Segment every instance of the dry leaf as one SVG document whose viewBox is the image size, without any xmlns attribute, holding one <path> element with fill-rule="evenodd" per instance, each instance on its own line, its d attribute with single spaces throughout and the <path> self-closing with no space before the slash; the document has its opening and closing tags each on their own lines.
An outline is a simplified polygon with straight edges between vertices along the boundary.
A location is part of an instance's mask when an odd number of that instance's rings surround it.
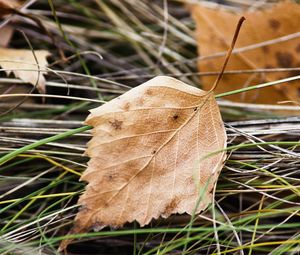
<svg viewBox="0 0 300 255">
<path fill-rule="evenodd" d="M 212 199 L 212 190 L 220 171 L 224 164 L 225 152 L 220 152 L 212 156 L 204 158 L 209 153 L 224 149 L 226 145 L 226 134 L 217 103 L 213 94 L 190 86 L 173 78 L 161 76 L 153 79 L 133 89 L 121 96 L 93 110 L 86 120 L 86 124 L 94 126 L 93 137 L 88 144 L 87 155 L 91 158 L 81 180 L 89 182 L 85 191 L 78 201 L 82 208 L 76 216 L 73 232 L 83 231 L 92 227 L 97 229 L 107 226 L 119 227 L 128 222 L 136 221 L 142 226 L 161 216 L 165 218 L 176 213 L 187 213 L 191 215 L 196 208 L 200 187 L 203 193 L 201 201 L 196 210 L 197 213 L 205 209 Z M 66 247 L 64 242 L 60 248 Z"/>
<path fill-rule="evenodd" d="M 9 43 L 12 37 L 14 30 L 11 26 L 6 25 L 6 26 L 0 28 L 0 36 L 1 34 L 0 41 L 0 47 L 7 47 L 7 46 Z"/>
<path fill-rule="evenodd" d="M 38 50 L 34 51 L 39 66 L 38 67 L 32 51 L 28 50 L 12 49 L 0 48 L 0 65 L 3 69 L 7 69 L 6 72 L 8 76 L 12 71 L 15 76 L 20 78 L 20 79 L 33 85 L 37 83 L 37 87 L 40 93 L 45 93 L 45 79 L 43 73 L 38 71 L 46 71 L 47 62 L 46 57 L 50 55 L 49 51 L 43 50 Z"/>
<path fill-rule="evenodd" d="M 236 13 L 221 9 L 214 9 L 203 6 L 199 4 L 191 6 L 191 10 L 197 26 L 197 32 L 196 36 L 199 44 L 199 55 L 204 56 L 211 55 L 218 52 L 227 51 L 229 45 L 237 22 L 241 15 L 245 16 L 246 20 L 240 32 L 235 48 L 241 47 L 266 41 L 294 33 L 299 32 L 300 16 L 300 5 L 295 3 L 287 2 L 283 2 L 274 6 L 252 12 L 240 13 Z M 226 70 L 238 70 L 264 68 L 281 68 L 300 67 L 300 38 L 298 37 L 293 39 L 247 51 L 234 55 L 232 55 Z M 233 95 L 227 98 L 234 101 L 264 103 L 276 103 L 280 101 L 288 100 L 299 101 L 300 81 L 296 81 L 292 84 L 284 84 L 248 92 L 241 94 Z M 277 73 L 251 74 L 225 75 L 215 92 L 216 94 L 241 88 L 247 86 L 258 84 L 267 81 L 271 81 L 297 75 L 297 72 L 275 72 Z M 224 61 L 224 57 L 212 59 L 199 61 L 199 68 L 201 72 L 214 71 L 219 71 Z M 201 78 L 204 89 L 210 88 L 216 78 L 213 76 L 207 76 Z"/>
<path fill-rule="evenodd" d="M 0 18 L 4 18 L 7 15 L 12 13 L 14 9 L 18 9 L 22 5 L 22 1 L 12 0 L 0 0 Z M 3 47 L 7 47 L 7 46 L 9 43 L 14 31 L 14 28 L 11 26 L 7 25 L 3 26 L 3 23 L 0 28 L 0 36 L 1 34 L 0 42 L 0 46 Z"/>
<path fill-rule="evenodd" d="M 0 0 L 0 18 L 2 18 L 6 15 L 10 14 L 14 11 L 13 10 L 18 8 L 22 5 L 22 1 L 16 0 Z"/>
</svg>

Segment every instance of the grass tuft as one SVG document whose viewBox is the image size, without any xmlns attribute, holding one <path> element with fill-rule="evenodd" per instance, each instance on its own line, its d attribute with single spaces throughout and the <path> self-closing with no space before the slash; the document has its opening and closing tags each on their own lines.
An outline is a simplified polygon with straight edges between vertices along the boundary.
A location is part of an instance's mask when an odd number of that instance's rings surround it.
<svg viewBox="0 0 300 255">
<path fill-rule="evenodd" d="M 78 209 L 76 203 L 85 186 L 79 179 L 86 166 L 88 159 L 83 153 L 90 138 L 89 126 L 82 126 L 89 110 L 160 74 L 173 76 L 189 84 L 199 87 L 199 75 L 217 75 L 217 73 L 202 73 L 197 71 L 197 44 L 193 37 L 194 24 L 182 1 L 106 1 L 40 0 L 21 10 L 41 21 L 43 29 L 29 20 L 17 15 L 9 19 L 10 25 L 16 28 L 9 47 L 28 48 L 28 44 L 18 30 L 22 30 L 29 39 L 32 50 L 47 49 L 52 53 L 46 83 L 47 95 L 39 95 L 37 91 L 29 93 L 31 86 L 11 76 L 6 77 L 3 68 L 0 78 L 0 110 L 4 112 L 15 106 L 26 96 L 26 100 L 11 112 L 0 117 L 0 254 L 58 254 L 57 249 L 60 241 L 70 238 L 76 239 L 67 250 L 71 254 L 158 254 L 298 254 L 300 250 L 300 230 L 299 173 L 300 165 L 299 142 L 300 117 L 286 116 L 299 114 L 299 106 L 270 106 L 226 102 L 226 96 L 281 83 L 300 79 L 296 76 L 221 94 L 216 96 L 220 105 L 228 136 L 228 159 L 219 179 L 213 204 L 204 212 L 191 218 L 186 215 L 175 215 L 169 218 L 152 221 L 148 227 L 140 228 L 135 224 L 129 224 L 121 229 L 105 229 L 101 231 L 72 235 L 67 235 Z M 236 70 L 237 75 L 248 70 Z M 267 70 L 253 70 L 260 73 Z"/>
</svg>

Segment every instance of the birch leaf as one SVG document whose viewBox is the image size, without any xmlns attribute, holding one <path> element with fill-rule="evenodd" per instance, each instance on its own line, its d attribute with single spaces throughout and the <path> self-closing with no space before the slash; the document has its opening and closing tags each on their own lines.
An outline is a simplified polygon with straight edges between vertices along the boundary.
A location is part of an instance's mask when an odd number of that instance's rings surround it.
<svg viewBox="0 0 300 255">
<path fill-rule="evenodd" d="M 1 36 L 0 41 L 0 47 L 7 47 L 7 46 L 9 43 L 12 37 L 14 31 L 13 27 L 12 27 L 8 25 L 5 26 L 0 28 L 0 32 Z"/>
<path fill-rule="evenodd" d="M 14 9 L 18 9 L 22 4 L 23 1 L 13 0 L 0 0 L 0 18 L 2 18 L 7 15 L 10 14 L 12 14 Z"/>
<path fill-rule="evenodd" d="M 183 83 L 173 78 L 160 76 L 153 79 L 133 89 L 119 97 L 93 110 L 86 120 L 86 124 L 94 126 L 93 137 L 88 144 L 87 155 L 91 158 L 81 180 L 88 182 L 85 192 L 79 199 L 80 210 L 76 217 L 73 233 L 85 231 L 91 228 L 100 229 L 105 226 L 120 227 L 127 222 L 137 221 L 142 226 L 159 217 L 166 217 L 176 213 L 187 213 L 192 215 L 194 210 L 198 213 L 206 208 L 212 198 L 212 190 L 224 163 L 225 153 L 220 152 L 209 157 L 205 157 L 210 153 L 224 149 L 226 145 L 226 133 L 214 95 Z M 65 248 L 66 241 L 60 248 Z"/>
<path fill-rule="evenodd" d="M 7 69 L 6 72 L 8 76 L 12 71 L 15 76 L 19 78 L 25 82 L 27 82 L 33 85 L 37 84 L 37 88 L 40 93 L 45 93 L 46 89 L 45 88 L 45 79 L 43 73 L 45 73 L 46 67 L 48 63 L 47 62 L 46 57 L 50 55 L 49 51 L 43 50 L 38 50 L 34 51 L 38 63 L 36 63 L 32 50 L 14 49 L 0 48 L 0 65 L 3 69 Z"/>
<path fill-rule="evenodd" d="M 245 16 L 246 20 L 240 32 L 236 45 L 236 49 L 258 44 L 261 45 L 232 55 L 226 70 L 248 70 L 282 68 L 299 68 L 300 64 L 300 37 L 292 35 L 299 32 L 300 14 L 300 5 L 290 1 L 282 1 L 271 6 L 267 4 L 265 7 L 244 12 L 236 12 L 218 7 L 219 8 L 208 7 L 198 3 L 191 6 L 191 11 L 196 23 L 196 37 L 199 47 L 199 55 L 204 56 L 208 56 L 220 52 L 226 51 L 230 44 L 235 25 L 241 16 Z M 234 101 L 266 104 L 276 104 L 281 101 L 286 101 L 299 102 L 300 94 L 300 80 L 256 90 L 254 90 L 226 97 L 227 98 Z M 217 94 L 238 89 L 244 87 L 285 78 L 287 77 L 299 75 L 299 71 L 283 72 L 247 73 L 241 73 L 237 75 L 231 74 L 224 75 L 215 91 Z M 224 56 L 222 57 L 210 58 L 199 60 L 198 68 L 202 72 L 219 71 L 224 61 Z M 210 88 L 216 78 L 213 76 L 204 76 L 200 78 L 204 89 Z M 270 40 L 275 40 L 266 45 L 262 44 Z"/>
</svg>

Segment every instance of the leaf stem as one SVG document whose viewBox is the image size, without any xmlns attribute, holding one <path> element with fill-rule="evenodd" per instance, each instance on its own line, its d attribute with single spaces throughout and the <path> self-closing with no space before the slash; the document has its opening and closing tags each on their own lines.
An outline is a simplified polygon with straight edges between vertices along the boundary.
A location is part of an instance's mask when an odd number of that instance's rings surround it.
<svg viewBox="0 0 300 255">
<path fill-rule="evenodd" d="M 211 88 L 209 92 L 214 91 L 216 88 L 218 84 L 222 77 L 226 67 L 231 55 L 233 50 L 241 28 L 242 24 L 246 19 L 243 15 L 239 20 L 237 25 L 236 28 L 231 44 L 225 58 L 225 60 L 223 64 L 222 68 L 218 76 L 217 77 L 216 81 L 214 83 L 213 87 Z"/>
</svg>

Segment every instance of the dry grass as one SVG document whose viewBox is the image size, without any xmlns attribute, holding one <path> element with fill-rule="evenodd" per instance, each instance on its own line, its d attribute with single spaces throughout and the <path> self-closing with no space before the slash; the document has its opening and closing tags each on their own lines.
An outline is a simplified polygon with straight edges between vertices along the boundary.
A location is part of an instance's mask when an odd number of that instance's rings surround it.
<svg viewBox="0 0 300 255">
<path fill-rule="evenodd" d="M 76 202 L 85 185 L 77 180 L 86 167 L 87 158 L 83 156 L 86 144 L 90 137 L 90 131 L 78 132 L 76 128 L 80 128 L 90 109 L 159 74 L 171 75 L 195 86 L 199 86 L 199 75 L 217 75 L 199 73 L 196 68 L 197 54 L 196 43 L 193 37 L 194 23 L 180 1 L 100 1 L 73 1 L 59 0 L 55 1 L 36 1 L 28 8 L 22 11 L 39 19 L 51 37 L 32 20 L 16 15 L 10 18 L 10 24 L 17 28 L 9 47 L 30 48 L 18 30 L 22 30 L 28 37 L 34 49 L 46 49 L 52 52 L 50 69 L 47 78 L 47 96 L 41 96 L 35 91 L 29 95 L 30 86 L 12 77 L 7 78 L 2 71 L 0 81 L 0 105 L 3 112 L 13 107 L 27 94 L 27 100 L 12 112 L 1 116 L 0 131 L 0 149 L 1 157 L 13 152 L 15 157 L 6 162 L 0 157 L 0 254 L 58 254 L 57 250 L 60 240 L 65 239 L 77 209 Z M 232 103 L 219 98 L 228 134 L 228 160 L 219 180 L 213 204 L 202 214 L 196 217 L 192 223 L 187 215 L 176 215 L 166 220 L 153 221 L 148 227 L 141 229 L 135 224 L 129 224 L 120 230 L 108 229 L 76 236 L 76 241 L 68 248 L 68 254 L 299 254 L 300 250 L 299 149 L 300 117 L 277 117 L 274 109 L 294 115 L 300 113 L 297 107 L 278 106 L 274 107 Z M 60 134 L 56 139 L 42 140 Z M 63 59 L 62 53 L 68 60 Z"/>
</svg>

